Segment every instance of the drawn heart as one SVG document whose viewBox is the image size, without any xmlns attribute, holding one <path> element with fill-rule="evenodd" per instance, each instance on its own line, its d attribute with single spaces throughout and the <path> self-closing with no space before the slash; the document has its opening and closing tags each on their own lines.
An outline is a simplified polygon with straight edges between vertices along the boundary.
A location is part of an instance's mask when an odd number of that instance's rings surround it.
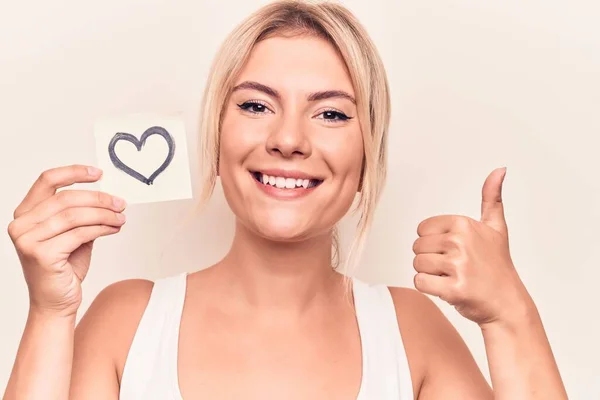
<svg viewBox="0 0 600 400">
<path fill-rule="evenodd" d="M 108 148 L 109 156 L 114 166 L 118 169 L 124 172 L 143 183 L 148 185 L 152 185 L 157 176 L 165 170 L 171 162 L 174 156 L 175 150 L 175 144 L 174 140 L 167 130 L 159 126 L 154 126 L 149 128 L 144 132 L 139 140 L 132 134 L 120 132 L 116 133 L 109 143 Z M 167 157 L 160 167 L 148 178 L 123 163 L 118 157 L 115 152 L 116 143 L 121 140 L 129 141 L 135 145 L 138 151 L 140 152 L 146 141 L 151 135 L 159 135 L 164 138 L 168 145 L 168 153 Z"/>
</svg>

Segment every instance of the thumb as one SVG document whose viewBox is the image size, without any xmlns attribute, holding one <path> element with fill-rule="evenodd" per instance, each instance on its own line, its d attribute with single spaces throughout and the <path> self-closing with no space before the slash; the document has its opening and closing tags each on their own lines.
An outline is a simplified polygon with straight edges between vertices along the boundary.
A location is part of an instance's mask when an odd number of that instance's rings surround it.
<svg viewBox="0 0 600 400">
<path fill-rule="evenodd" d="M 502 201 L 502 186 L 506 172 L 506 167 L 495 169 L 486 179 L 482 189 L 481 222 L 491 227 L 497 231 L 506 235 L 508 235 L 508 231 L 504 214 L 504 209 Z"/>
</svg>

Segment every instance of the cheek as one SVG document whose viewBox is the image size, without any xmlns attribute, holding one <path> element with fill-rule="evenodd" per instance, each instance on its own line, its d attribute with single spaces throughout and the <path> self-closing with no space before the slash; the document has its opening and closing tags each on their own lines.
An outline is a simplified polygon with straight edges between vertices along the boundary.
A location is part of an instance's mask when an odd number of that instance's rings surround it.
<svg viewBox="0 0 600 400">
<path fill-rule="evenodd" d="M 221 129 L 219 141 L 219 156 L 221 160 L 227 160 L 229 162 L 224 162 L 222 166 L 227 166 L 231 160 L 238 158 L 241 150 L 240 146 L 236 146 L 236 140 L 240 140 L 244 135 L 241 134 L 239 124 L 235 124 L 234 118 L 224 118 Z"/>
<path fill-rule="evenodd" d="M 320 151 L 324 159 L 332 173 L 333 178 L 330 188 L 321 205 L 326 215 L 327 223 L 334 224 L 344 216 L 350 209 L 359 189 L 364 151 L 361 129 L 357 128 L 340 130 L 340 135 L 334 134 L 327 136 L 327 140 L 321 140 Z"/>
<path fill-rule="evenodd" d="M 225 174 L 227 169 L 231 169 L 241 164 L 246 160 L 250 153 L 256 149 L 260 144 L 262 139 L 260 134 L 265 130 L 258 125 L 252 123 L 231 112 L 231 115 L 225 115 L 221 128 L 219 145 L 220 173 L 221 175 Z"/>
<path fill-rule="evenodd" d="M 323 156 L 336 178 L 343 180 L 344 191 L 346 187 L 352 187 L 357 188 L 359 183 L 364 151 L 362 134 L 359 128 L 356 128 L 340 131 L 341 134 L 330 135 L 322 142 L 321 149 Z"/>
<path fill-rule="evenodd" d="M 250 202 L 248 198 L 253 192 L 251 188 L 254 184 L 247 170 L 247 160 L 257 152 L 264 151 L 264 136 L 267 131 L 261 121 L 248 119 L 231 110 L 230 115 L 225 114 L 221 128 L 219 147 L 219 172 L 221 183 L 225 197 L 232 211 L 239 216 L 247 215 Z"/>
<path fill-rule="evenodd" d="M 232 209 L 237 209 L 239 205 L 230 202 L 239 197 L 239 188 L 236 187 L 236 180 L 234 174 L 236 170 L 246 157 L 247 147 L 239 143 L 247 136 L 241 131 L 242 127 L 235 121 L 235 117 L 231 117 L 225 116 L 221 128 L 219 143 L 219 167 L 218 171 L 225 196 Z"/>
</svg>

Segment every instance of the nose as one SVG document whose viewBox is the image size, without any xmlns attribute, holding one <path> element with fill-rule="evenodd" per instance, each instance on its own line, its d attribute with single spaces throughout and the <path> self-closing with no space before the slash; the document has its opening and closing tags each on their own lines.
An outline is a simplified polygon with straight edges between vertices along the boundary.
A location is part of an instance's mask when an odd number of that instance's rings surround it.
<svg viewBox="0 0 600 400">
<path fill-rule="evenodd" d="M 269 154 L 286 158 L 306 158 L 310 156 L 312 151 L 310 142 L 303 128 L 300 119 L 292 115 L 282 118 L 282 122 L 274 127 L 267 140 L 266 145 L 266 149 Z"/>
</svg>

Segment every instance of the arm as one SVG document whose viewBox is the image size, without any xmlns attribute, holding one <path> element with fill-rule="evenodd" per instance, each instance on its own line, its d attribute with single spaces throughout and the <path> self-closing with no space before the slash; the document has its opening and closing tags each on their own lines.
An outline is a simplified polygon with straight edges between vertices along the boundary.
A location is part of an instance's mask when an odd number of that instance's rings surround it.
<svg viewBox="0 0 600 400">
<path fill-rule="evenodd" d="M 524 309 L 522 314 L 509 323 L 492 323 L 481 326 L 486 348 L 491 377 L 495 393 L 495 399 L 499 400 L 510 399 L 542 399 L 546 400 L 559 399 L 567 399 L 568 397 L 537 309 L 532 300 L 530 306 Z"/>
<path fill-rule="evenodd" d="M 16 358 L 3 399 L 10 400 L 19 398 L 38 399 L 66 399 L 68 393 L 71 370 L 75 321 L 75 315 L 59 316 L 30 309 L 24 332 L 18 349 Z"/>
<path fill-rule="evenodd" d="M 442 215 L 429 218 L 421 222 L 416 230 L 419 236 L 412 247 L 415 254 L 413 266 L 417 272 L 414 278 L 415 288 L 421 292 L 438 297 L 453 306 L 464 317 L 476 323 L 482 329 L 496 399 L 506 400 L 566 399 L 567 396 L 536 308 L 517 272 L 510 253 L 508 231 L 502 198 L 502 185 L 506 170 L 501 168 L 493 171 L 485 181 L 482 190 L 481 217 L 480 222 L 469 217 L 454 215 Z"/>
<path fill-rule="evenodd" d="M 77 312 L 81 302 L 81 282 L 88 272 L 93 242 L 100 237 L 114 234 L 120 231 L 125 219 L 122 213 L 126 204 L 105 193 L 92 191 L 66 190 L 57 193 L 57 189 L 77 183 L 93 182 L 99 179 L 101 170 L 81 165 L 73 165 L 46 170 L 39 176 L 13 214 L 14 218 L 8 225 L 8 234 L 15 246 L 29 291 L 30 309 L 25 329 L 19 347 L 11 375 L 3 398 L 7 400 L 16 399 L 64 399 L 68 398 L 76 339 L 75 326 Z"/>
<path fill-rule="evenodd" d="M 150 280 L 132 279 L 114 283 L 108 286 L 99 293 L 75 329 L 75 316 L 62 317 L 34 312 L 30 313 L 4 400 L 26 399 L 118 399 L 120 386 L 117 369 L 117 359 L 124 360 L 131 344 L 135 331 L 147 304 L 153 285 Z"/>
<path fill-rule="evenodd" d="M 493 399 L 492 390 L 482 374 L 464 341 L 456 330 L 434 302 L 427 296 L 415 290 L 406 288 L 390 288 L 395 305 L 402 336 L 407 351 L 407 355 L 413 364 L 418 361 L 424 363 L 421 372 L 412 374 L 415 399 L 422 400 L 456 399 L 461 400 L 480 400 Z"/>
<path fill-rule="evenodd" d="M 118 399 L 119 389 L 113 354 L 119 347 L 116 325 L 124 316 L 125 303 L 119 305 L 128 289 L 136 289 L 128 280 L 110 285 L 99 293 L 75 328 L 75 314 L 63 317 L 46 313 L 30 312 L 13 371 L 4 399 L 8 400 L 25 398 L 38 399 L 80 399 L 89 398 Z"/>
<path fill-rule="evenodd" d="M 136 330 L 142 315 L 148 302 L 153 285 L 151 281 L 139 279 L 130 279 L 111 284 L 101 291 L 82 318 L 76 329 L 74 341 L 73 370 L 72 374 L 69 399 L 73 400 L 94 398 L 103 399 L 118 399 L 120 390 L 120 380 L 117 365 L 121 365 L 128 352 Z"/>
</svg>

